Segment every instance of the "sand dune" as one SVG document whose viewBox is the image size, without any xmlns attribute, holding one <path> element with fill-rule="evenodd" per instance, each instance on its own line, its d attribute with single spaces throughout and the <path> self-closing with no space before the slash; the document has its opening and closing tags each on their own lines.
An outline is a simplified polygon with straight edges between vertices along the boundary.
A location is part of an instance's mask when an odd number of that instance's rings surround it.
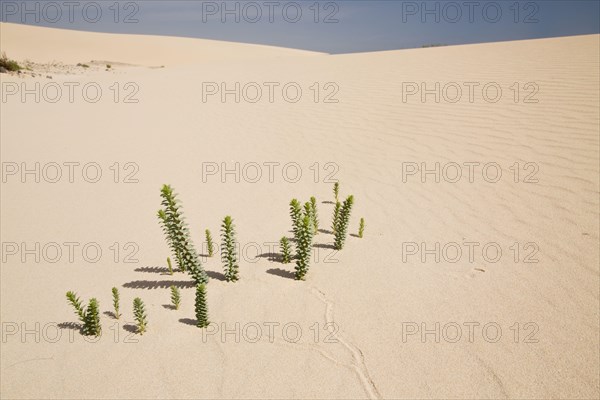
<svg viewBox="0 0 600 400">
<path fill-rule="evenodd" d="M 122 67 L 49 79 L 0 74 L 2 84 L 94 83 L 103 89 L 104 96 L 92 104 L 77 90 L 74 101 L 20 101 L 20 92 L 1 103 L 2 160 L 30 168 L 64 162 L 97 163 L 104 174 L 97 183 L 88 183 L 79 172 L 69 184 L 66 166 L 61 181 L 50 184 L 48 176 L 8 175 L 2 185 L 2 241 L 27 245 L 71 242 L 99 244 L 104 254 L 95 264 L 76 251 L 72 263 L 65 254 L 55 263 L 51 255 L 7 255 L 1 266 L 1 316 L 4 334 L 1 359 L 2 398 L 597 398 L 599 394 L 599 47 L 600 35 L 334 56 L 259 46 L 189 39 L 98 34 L 1 24 L 1 46 L 11 58 L 72 63 L 95 59 L 147 66 L 166 65 L 161 69 Z M 180 195 L 198 249 L 202 249 L 203 230 L 210 227 L 216 239 L 223 216 L 235 218 L 242 255 L 239 283 L 223 282 L 219 257 L 206 258 L 210 320 L 231 331 L 240 323 L 239 343 L 233 334 L 204 337 L 194 325 L 194 289 L 188 274 L 164 275 L 168 249 L 154 213 L 160 206 L 159 190 L 163 183 L 171 183 Z M 305 283 L 292 280 L 293 265 L 273 261 L 269 244 L 290 233 L 289 199 L 317 196 L 322 229 L 329 230 L 333 196 L 329 178 L 340 179 L 342 196 L 353 194 L 356 200 L 349 231 L 356 233 L 360 216 L 366 218 L 365 238 L 349 237 L 345 249 L 336 254 L 329 247 L 332 235 L 324 231 L 315 237 L 317 252 Z M 55 344 L 52 325 L 36 344 L 34 334 L 21 337 L 22 329 L 78 321 L 63 296 L 67 290 L 76 290 L 82 298 L 98 297 L 102 311 L 110 311 L 112 286 L 120 287 L 123 315 L 121 322 L 102 314 L 103 336 L 93 345 L 66 324 Z M 149 331 L 142 336 L 131 334 L 123 325 L 132 321 L 131 302 L 138 295 L 147 303 Z M 251 85 L 236 104 L 234 95 L 206 95 L 207 82 L 232 88 L 256 82 L 264 91 L 255 104 Z M 203 177 L 203 165 L 232 168 L 240 162 L 240 182 L 232 175 Z M 168 309 L 170 284 L 180 285 L 184 301 L 179 311 Z M 291 82 L 302 89 L 302 97 L 293 104 L 280 90 Z M 447 253 L 410 255 L 412 243 L 434 249 L 437 242 Z M 404 95 L 424 83 L 431 89 L 440 82 L 440 95 Z M 282 332 L 284 324 L 297 324 L 303 333 L 296 343 Z M 433 175 L 409 174 L 423 163 L 430 170 L 440 163 L 439 184 Z M 298 163 L 303 176 L 293 184 L 294 168 L 282 175 L 285 163 Z M 265 162 L 279 162 L 271 184 Z M 254 163 L 262 165 L 262 178 L 252 184 Z M 271 103 L 264 82 L 278 83 Z M 253 344 L 255 323 L 262 327 L 262 337 Z M 471 262 L 467 243 L 479 242 Z M 271 338 L 265 323 L 278 323 Z M 125 95 L 133 93 L 137 103 L 125 103 Z M 117 103 L 111 85 L 121 88 Z M 453 104 L 456 86 L 463 95 Z M 469 85 L 474 88 L 473 102 L 468 100 Z M 453 183 L 458 164 L 462 177 Z M 124 262 L 135 248 L 134 262 Z M 503 94 L 493 103 L 498 86 Z M 454 341 L 456 326 L 463 335 Z M 455 261 L 457 245 L 463 256 Z"/>
</svg>

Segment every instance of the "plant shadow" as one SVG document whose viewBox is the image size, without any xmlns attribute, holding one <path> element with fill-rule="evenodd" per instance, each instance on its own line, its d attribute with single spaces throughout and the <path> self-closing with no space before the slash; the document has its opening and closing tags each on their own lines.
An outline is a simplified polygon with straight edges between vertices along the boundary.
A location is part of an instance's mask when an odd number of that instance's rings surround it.
<svg viewBox="0 0 600 400">
<path fill-rule="evenodd" d="M 137 333 L 137 326 L 133 324 L 125 324 L 124 326 L 123 324 L 123 329 L 128 332 L 133 333 Z"/>
<path fill-rule="evenodd" d="M 121 285 L 126 288 L 141 289 L 163 289 L 168 288 L 171 286 L 175 286 L 179 288 L 191 288 L 195 287 L 195 283 L 192 281 L 170 281 L 168 280 L 158 281 L 138 280 L 125 283 L 126 284 Z"/>
<path fill-rule="evenodd" d="M 271 268 L 266 271 L 267 273 L 284 278 L 286 278 L 294 280 L 295 278 L 295 274 L 289 271 L 279 268 Z"/>
<path fill-rule="evenodd" d="M 138 272 L 153 273 L 158 273 L 168 275 L 170 275 L 168 268 L 164 267 L 153 267 L 148 266 L 144 267 L 140 267 L 135 269 L 134 271 Z"/>
<path fill-rule="evenodd" d="M 359 235 L 352 233 L 350 235 L 351 237 L 360 238 Z"/>
<path fill-rule="evenodd" d="M 196 319 L 186 318 L 183 318 L 179 319 L 179 322 L 187 325 L 194 326 L 194 328 L 197 324 L 197 320 Z"/>
<path fill-rule="evenodd" d="M 105 311 L 103 314 L 108 316 L 114 319 L 118 319 L 113 311 Z"/>
<path fill-rule="evenodd" d="M 226 281 L 226 278 L 224 274 L 219 272 L 214 271 L 210 271 L 206 270 L 205 272 L 209 278 L 221 281 Z"/>
<path fill-rule="evenodd" d="M 61 329 L 68 330 L 76 330 L 81 332 L 83 325 L 79 323 L 73 322 L 63 322 L 56 325 Z"/>
<path fill-rule="evenodd" d="M 171 304 L 166 304 L 162 306 L 166 309 L 172 310 L 176 310 L 175 306 Z"/>
<path fill-rule="evenodd" d="M 334 245 L 329 243 L 317 243 L 312 246 L 316 248 L 331 249 L 335 249 Z"/>
<path fill-rule="evenodd" d="M 333 234 L 333 232 L 329 230 L 323 229 L 319 229 L 317 230 L 321 233 L 328 234 Z"/>
<path fill-rule="evenodd" d="M 327 200 L 328 201 L 323 201 L 320 203 L 325 204 L 335 204 L 335 202 Z"/>
</svg>

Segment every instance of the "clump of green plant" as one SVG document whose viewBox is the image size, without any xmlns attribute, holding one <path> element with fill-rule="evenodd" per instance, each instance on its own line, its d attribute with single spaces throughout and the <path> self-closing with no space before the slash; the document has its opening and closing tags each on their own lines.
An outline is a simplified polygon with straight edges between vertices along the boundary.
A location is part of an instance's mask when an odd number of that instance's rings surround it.
<svg viewBox="0 0 600 400">
<path fill-rule="evenodd" d="M 224 265 L 225 278 L 229 282 L 237 281 L 239 279 L 238 274 L 239 267 L 237 263 L 237 259 L 235 237 L 235 227 L 232 219 L 230 216 L 226 216 L 223 220 L 221 234 L 222 238 L 221 251 L 221 258 Z"/>
<path fill-rule="evenodd" d="M 364 218 L 361 217 L 359 227 L 358 236 L 359 238 L 363 238 L 364 230 L 365 227 L 365 223 Z"/>
<path fill-rule="evenodd" d="M 112 67 L 110 64 L 106 64 L 106 68 L 109 69 Z"/>
<path fill-rule="evenodd" d="M 208 316 L 206 296 L 206 289 L 205 284 L 198 284 L 196 287 L 195 310 L 196 317 L 197 323 L 197 327 L 201 328 L 205 328 L 209 325 Z"/>
<path fill-rule="evenodd" d="M 172 188 L 168 185 L 164 185 L 161 190 L 162 206 L 165 208 L 158 211 L 158 216 L 164 232 L 166 236 L 166 240 L 172 251 L 175 256 L 176 261 L 181 271 L 188 271 L 192 276 L 196 283 L 208 283 L 208 277 L 202 266 L 197 252 L 194 247 L 187 224 L 185 223 L 180 203 Z"/>
<path fill-rule="evenodd" d="M 2 52 L 2 54 L 0 57 L 0 67 L 1 67 L 9 71 L 14 72 L 21 70 L 22 68 L 17 62 L 8 58 L 5 52 Z"/>
<path fill-rule="evenodd" d="M 295 280 L 305 280 L 305 276 L 308 271 L 310 258 L 311 254 L 313 234 L 313 225 L 309 215 L 305 215 L 300 224 L 297 237 L 297 252 L 295 272 Z"/>
<path fill-rule="evenodd" d="M 288 239 L 285 236 L 280 239 L 280 247 L 282 254 L 282 262 L 285 264 L 290 263 L 292 257 L 291 254 L 291 249 L 290 244 Z"/>
<path fill-rule="evenodd" d="M 81 63 L 78 63 L 77 66 L 84 68 L 89 68 L 89 65 Z"/>
<path fill-rule="evenodd" d="M 314 234 L 318 234 L 319 223 L 318 218 L 317 204 L 316 199 L 315 197 L 311 197 L 310 200 L 311 209 Z"/>
<path fill-rule="evenodd" d="M 170 275 L 173 275 L 174 273 L 172 266 L 170 257 L 167 257 L 167 264 L 168 270 Z"/>
<path fill-rule="evenodd" d="M 133 310 L 134 318 L 136 322 L 137 329 L 137 333 L 141 335 L 146 332 L 147 322 L 147 317 L 144 304 L 140 297 L 136 297 L 133 302 Z"/>
<path fill-rule="evenodd" d="M 346 237 L 349 220 L 354 200 L 353 196 L 351 194 L 344 202 L 339 211 L 335 228 L 334 246 L 336 250 L 342 250 Z"/>
<path fill-rule="evenodd" d="M 335 182 L 334 185 L 333 190 L 335 198 L 336 204 L 339 200 L 339 197 L 338 199 L 339 193 L 339 182 Z"/>
<path fill-rule="evenodd" d="M 98 336 L 101 334 L 101 330 L 99 306 L 97 299 L 91 298 L 88 305 L 85 315 L 83 323 L 84 323 L 83 330 L 84 335 L 94 336 Z"/>
<path fill-rule="evenodd" d="M 337 201 L 334 209 L 332 221 L 332 231 L 335 236 L 336 232 L 336 231 L 338 223 L 341 206 L 341 202 Z"/>
<path fill-rule="evenodd" d="M 119 319 L 121 315 L 120 312 L 120 298 L 118 290 L 116 287 L 113 287 L 112 290 L 113 303 L 114 311 L 114 315 L 116 319 Z"/>
<path fill-rule="evenodd" d="M 170 286 L 171 294 L 171 300 L 172 304 L 176 310 L 178 310 L 180 305 L 181 299 L 180 291 L 179 290 L 176 286 L 172 285 Z"/>
<path fill-rule="evenodd" d="M 296 237 L 298 233 L 299 228 L 302 218 L 302 209 L 300 203 L 297 199 L 292 199 L 290 203 L 290 216 L 291 216 L 294 235 Z"/>
<path fill-rule="evenodd" d="M 84 335 L 95 336 L 99 336 L 101 333 L 101 328 L 99 312 L 99 306 L 96 298 L 89 299 L 88 307 L 84 308 L 75 292 L 69 290 L 66 294 L 67 299 L 71 305 L 75 308 L 76 313 L 83 325 L 82 332 Z"/>
<path fill-rule="evenodd" d="M 209 229 L 206 229 L 205 232 L 206 239 L 207 243 L 208 251 L 208 256 L 211 257 L 213 256 L 214 252 L 214 245 L 211 233 Z"/>
</svg>

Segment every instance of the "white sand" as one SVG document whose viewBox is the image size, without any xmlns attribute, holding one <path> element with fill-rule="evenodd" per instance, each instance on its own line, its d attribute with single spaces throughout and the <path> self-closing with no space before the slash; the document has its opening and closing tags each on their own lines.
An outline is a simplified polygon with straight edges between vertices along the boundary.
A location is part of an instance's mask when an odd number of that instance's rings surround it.
<svg viewBox="0 0 600 400">
<path fill-rule="evenodd" d="M 52 75 L 52 79 L 0 75 L 1 84 L 98 83 L 105 94 L 98 103 L 88 103 L 76 90 L 74 102 L 20 101 L 16 95 L 1 103 L 2 163 L 97 162 L 104 176 L 95 184 L 83 181 L 80 166 L 72 184 L 65 176 L 56 184 L 10 175 L 2 185 L 2 243 L 96 242 L 104 251 L 99 263 L 85 262 L 79 246 L 71 263 L 66 252 L 57 263 L 7 254 L 1 268 L 1 397 L 10 398 L 599 398 L 599 35 L 337 56 L 270 47 L 190 39 L 100 34 L 1 24 L 1 49 L 18 61 L 77 63 L 101 60 L 117 65 L 107 72 L 102 69 Z M 179 320 L 194 319 L 194 290 L 187 275 L 169 276 L 135 269 L 164 266 L 169 253 L 155 214 L 160 205 L 159 191 L 162 183 L 171 183 L 179 194 L 199 249 L 207 227 L 218 242 L 220 220 L 231 214 L 248 257 L 240 262 L 241 281 L 232 284 L 212 278 L 208 287 L 209 319 L 230 329 L 254 322 L 263 328 L 259 342 L 214 335 L 204 341 L 200 330 Z M 367 222 L 364 239 L 349 237 L 344 250 L 327 260 L 333 251 L 321 247 L 304 283 L 266 272 L 273 269 L 293 270 L 293 265 L 253 257 L 258 243 L 261 254 L 290 229 L 287 205 L 293 196 L 305 202 L 313 194 L 318 200 L 322 228 L 328 229 L 331 216 L 332 184 L 324 182 L 326 162 L 336 163 L 343 196 L 354 194 L 356 201 L 349 230 L 355 234 L 361 215 Z M 78 321 L 64 298 L 66 290 L 76 290 L 84 300 L 97 296 L 103 311 L 110 311 L 112 286 L 121 288 L 122 321 L 102 315 L 104 334 L 96 344 L 87 343 L 78 332 L 65 329 L 54 344 L 55 324 Z M 264 97 L 259 103 L 202 100 L 202 82 L 298 82 L 305 95 L 295 104 L 284 101 L 279 90 L 272 104 Z M 423 82 L 497 82 L 504 90 L 499 103 L 484 102 L 479 89 L 472 104 L 464 97 L 456 103 L 402 99 L 402 82 Z M 402 181 L 402 162 L 433 163 L 497 162 L 502 168 L 502 180 L 488 184 L 477 167 L 473 184 L 464 177 L 458 183 L 421 181 L 417 175 Z M 298 183 L 285 182 L 279 166 L 272 184 L 266 166 L 258 183 L 222 181 L 215 175 L 202 182 L 202 163 L 298 162 L 304 175 Z M 472 264 L 465 250 L 459 263 L 409 256 L 402 262 L 402 242 L 461 243 L 498 243 L 504 252 L 498 262 L 485 261 L 478 246 Z M 453 337 L 452 322 L 463 328 L 457 343 L 418 334 L 402 339 L 408 322 L 434 329 L 436 321 Z M 129 334 L 122 325 L 132 321 L 131 302 L 138 295 L 147 303 L 149 331 L 142 336 Z M 337 105 L 313 102 L 312 84 L 337 83 Z M 119 161 L 123 181 L 126 161 L 139 165 L 138 183 L 114 183 L 110 166 Z M 126 82 L 137 84 L 137 104 L 114 103 L 111 87 L 116 81 L 124 97 Z M 167 309 L 170 281 L 183 282 L 181 310 Z M 286 342 L 281 327 L 296 322 L 304 333 L 297 343 Z M 496 322 L 503 332 L 496 344 L 484 340 L 482 326 Z M 523 263 L 527 242 L 537 243 L 539 263 Z M 126 242 L 138 243 L 137 263 L 124 263 Z M 523 103 L 528 81 L 538 84 L 537 103 Z M 524 183 L 526 162 L 536 163 L 538 183 Z M 337 324 L 336 343 L 325 343 L 325 322 Z M 22 322 L 27 329 L 48 326 L 37 344 L 34 334 L 21 337 Z M 203 263 L 208 271 L 223 272 L 218 256 Z M 511 165 L 521 163 L 520 183 L 514 183 Z M 520 100 L 515 104 L 510 86 L 520 81 Z M 520 243 L 519 263 L 514 262 L 510 245 Z M 120 243 L 119 263 L 109 248 L 114 241 Z M 315 183 L 310 166 L 319 161 L 319 183 Z M 332 242 L 332 235 L 319 233 L 316 244 Z M 472 342 L 465 323 L 478 322 Z M 265 323 L 277 323 L 272 344 Z M 311 328 L 317 322 L 321 330 L 317 341 Z M 518 343 L 514 341 L 515 322 L 520 324 Z M 17 325 L 19 333 L 7 335 Z"/>
</svg>

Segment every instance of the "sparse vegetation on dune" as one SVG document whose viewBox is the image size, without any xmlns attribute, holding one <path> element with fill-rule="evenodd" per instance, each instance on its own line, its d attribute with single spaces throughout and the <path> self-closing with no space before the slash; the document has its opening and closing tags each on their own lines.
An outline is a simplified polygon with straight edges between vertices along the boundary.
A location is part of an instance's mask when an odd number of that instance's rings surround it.
<svg viewBox="0 0 600 400">
<path fill-rule="evenodd" d="M 340 250 L 343 248 L 346 238 L 348 225 L 352 207 L 354 202 L 354 198 L 351 194 L 344 202 L 339 211 L 337 219 L 337 223 L 335 227 L 335 231 L 334 246 L 336 250 Z"/>
<path fill-rule="evenodd" d="M 310 259 L 312 247 L 313 231 L 313 227 L 310 215 L 304 215 L 299 227 L 297 238 L 297 251 L 295 273 L 296 280 L 304 280 L 309 268 Z"/>
<path fill-rule="evenodd" d="M 224 265 L 224 271 L 225 277 L 228 282 L 236 282 L 239 278 L 239 267 L 237 263 L 237 258 L 235 236 L 235 227 L 232 219 L 230 216 L 226 216 L 223 221 L 222 226 L 222 233 L 221 258 Z"/>
<path fill-rule="evenodd" d="M 87 309 L 83 307 L 81 302 L 76 293 L 72 291 L 68 291 L 66 295 L 68 302 L 74 307 L 75 311 L 78 316 L 80 321 L 83 325 L 82 330 L 82 334 L 89 336 L 99 336 L 101 333 L 101 327 L 99 313 L 99 305 L 96 298 L 90 299 Z"/>
<path fill-rule="evenodd" d="M 158 211 L 158 217 L 164 231 L 168 245 L 170 246 L 180 270 L 189 272 L 192 276 L 196 283 L 208 283 L 208 277 L 202 266 L 198 255 L 191 239 L 188 227 L 184 220 L 180 202 L 173 190 L 169 185 L 164 185 L 161 190 L 162 204 L 164 208 Z"/>
<path fill-rule="evenodd" d="M 140 297 L 136 297 L 133 302 L 133 310 L 134 318 L 136 322 L 137 332 L 141 335 L 146 332 L 147 324 L 147 317 L 144 304 Z"/>
<path fill-rule="evenodd" d="M 114 287 L 112 289 L 113 301 L 114 315 L 116 319 L 119 319 L 121 315 L 120 312 L 120 303 L 119 305 L 120 299 L 118 288 Z"/>
<path fill-rule="evenodd" d="M 292 257 L 290 244 L 288 239 L 285 236 L 280 239 L 280 247 L 282 254 L 282 263 L 286 264 L 290 262 Z"/>
<path fill-rule="evenodd" d="M 365 223 L 364 218 L 361 218 L 359 227 L 358 236 L 359 238 L 363 238 L 364 231 L 365 225 Z"/>
<path fill-rule="evenodd" d="M 1 52 L 3 53 L 0 56 L 0 68 L 2 68 L 8 71 L 15 72 L 21 70 L 22 68 L 17 62 L 13 60 L 8 58 L 5 52 Z"/>
<path fill-rule="evenodd" d="M 209 229 L 206 229 L 205 231 L 205 235 L 207 243 L 207 246 L 208 256 L 211 257 L 214 255 L 214 245 L 211 233 Z"/>
<path fill-rule="evenodd" d="M 202 328 L 209 326 L 207 305 L 206 296 L 206 284 L 198 284 L 196 287 L 195 310 L 196 318 L 197 322 L 196 323 L 197 327 Z"/>
<path fill-rule="evenodd" d="M 172 285 L 170 286 L 171 294 L 171 300 L 173 307 L 177 310 L 179 309 L 181 300 L 181 297 L 179 289 L 176 286 Z"/>
</svg>

